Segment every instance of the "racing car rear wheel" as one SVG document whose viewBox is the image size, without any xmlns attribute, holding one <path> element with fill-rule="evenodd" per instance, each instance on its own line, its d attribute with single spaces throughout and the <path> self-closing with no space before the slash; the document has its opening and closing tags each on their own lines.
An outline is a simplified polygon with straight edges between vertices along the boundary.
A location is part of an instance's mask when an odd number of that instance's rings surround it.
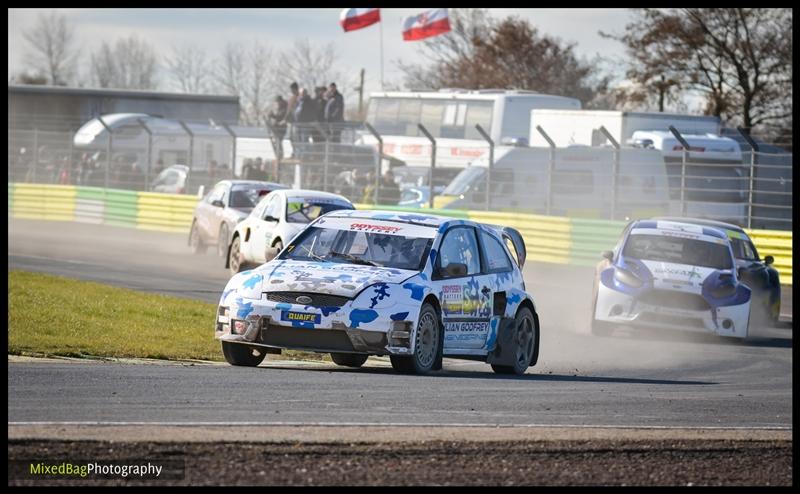
<svg viewBox="0 0 800 494">
<path fill-rule="evenodd" d="M 253 367 L 258 366 L 264 359 L 267 353 L 262 349 L 244 344 L 232 343 L 223 341 L 222 344 L 223 355 L 228 363 L 235 366 L 244 366 Z"/>
<path fill-rule="evenodd" d="M 232 241 L 229 253 L 229 267 L 232 274 L 238 274 L 242 269 L 242 263 L 240 259 L 240 237 L 236 236 Z"/>
<path fill-rule="evenodd" d="M 227 248 L 230 242 L 229 239 L 229 230 L 227 225 L 223 224 L 220 229 L 220 230 L 217 242 L 217 252 L 220 257 L 224 258 L 227 253 Z"/>
<path fill-rule="evenodd" d="M 523 375 L 529 366 L 534 354 L 535 346 L 538 341 L 538 330 L 532 313 L 528 307 L 522 307 L 518 312 L 515 318 L 514 350 L 515 354 L 514 365 L 510 366 L 498 365 L 491 365 L 494 372 L 501 374 L 514 374 Z"/>
<path fill-rule="evenodd" d="M 193 254 L 205 254 L 207 247 L 203 243 L 198 229 L 196 224 L 197 223 L 193 221 L 190 231 L 189 242 L 190 247 Z"/>
<path fill-rule="evenodd" d="M 358 368 L 362 366 L 368 359 L 368 355 L 362 354 L 336 353 L 330 353 L 331 357 L 334 363 L 341 366 L 351 367 Z"/>
<path fill-rule="evenodd" d="M 413 351 L 411 356 L 391 355 L 390 360 L 393 368 L 400 373 L 409 374 L 425 374 L 430 372 L 434 369 L 442 340 L 441 335 L 441 327 L 436 310 L 430 304 L 426 303 L 421 307 Z"/>
</svg>

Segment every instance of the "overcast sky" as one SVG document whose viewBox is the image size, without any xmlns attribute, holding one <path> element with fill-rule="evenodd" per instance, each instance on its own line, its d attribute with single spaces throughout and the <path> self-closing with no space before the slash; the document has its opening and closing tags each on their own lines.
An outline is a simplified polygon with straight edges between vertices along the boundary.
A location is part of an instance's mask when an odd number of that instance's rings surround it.
<svg viewBox="0 0 800 494">
<path fill-rule="evenodd" d="M 290 47 L 296 40 L 306 38 L 316 45 L 333 44 L 341 67 L 348 74 L 355 74 L 362 68 L 366 69 L 365 84 L 367 92 L 380 89 L 380 29 L 378 25 L 345 34 L 338 23 L 340 8 L 327 9 L 56 9 L 66 15 L 75 28 L 84 63 L 102 40 L 111 41 L 134 34 L 166 50 L 175 45 L 190 43 L 205 48 L 210 56 L 216 56 L 227 41 L 251 42 L 257 40 L 279 50 Z M 600 37 L 598 31 L 621 32 L 630 16 L 628 9 L 488 9 L 494 19 L 516 14 L 528 20 L 542 32 L 559 37 L 564 41 L 575 42 L 578 55 L 591 58 L 598 54 L 606 57 L 621 56 L 623 52 L 620 43 Z M 388 83 L 402 84 L 403 75 L 397 66 L 397 61 L 413 62 L 419 53 L 420 42 L 406 42 L 402 40 L 401 21 L 404 16 L 417 14 L 427 9 L 381 9 L 383 38 L 384 79 Z M 24 68 L 25 44 L 22 33 L 34 24 L 38 9 L 8 9 L 8 72 L 10 77 Z"/>
</svg>

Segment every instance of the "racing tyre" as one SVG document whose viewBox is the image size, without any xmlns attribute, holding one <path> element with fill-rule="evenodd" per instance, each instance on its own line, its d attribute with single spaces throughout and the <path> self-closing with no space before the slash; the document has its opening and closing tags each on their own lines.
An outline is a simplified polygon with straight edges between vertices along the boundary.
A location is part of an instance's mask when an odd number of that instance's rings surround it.
<svg viewBox="0 0 800 494">
<path fill-rule="evenodd" d="M 277 240 L 273 247 L 268 248 L 265 254 L 265 258 L 267 262 L 275 258 L 280 251 L 283 250 L 283 244 L 281 240 Z"/>
<path fill-rule="evenodd" d="M 334 363 L 341 366 L 357 368 L 361 367 L 368 359 L 368 355 L 362 354 L 336 353 L 330 353 L 331 357 Z"/>
<path fill-rule="evenodd" d="M 192 253 L 197 255 L 204 254 L 207 248 L 203 243 L 198 229 L 196 224 L 197 223 L 193 221 L 192 225 L 190 230 L 189 243 Z"/>
<path fill-rule="evenodd" d="M 232 241 L 230 249 L 228 262 L 230 270 L 232 274 L 236 274 L 242 271 L 242 266 L 243 264 L 240 259 L 240 245 L 241 239 L 238 235 Z"/>
<path fill-rule="evenodd" d="M 517 313 L 515 320 L 515 333 L 514 338 L 515 346 L 514 350 L 515 354 L 515 361 L 513 366 L 491 365 L 494 372 L 500 374 L 510 374 L 523 375 L 533 359 L 539 339 L 538 334 L 539 329 L 536 325 L 532 312 L 529 308 L 523 307 Z"/>
<path fill-rule="evenodd" d="M 227 254 L 227 249 L 230 243 L 229 238 L 229 230 L 227 225 L 223 224 L 220 229 L 217 244 L 217 253 L 219 257 L 224 258 Z"/>
<path fill-rule="evenodd" d="M 264 360 L 266 353 L 263 349 L 243 344 L 232 343 L 223 341 L 222 346 L 223 354 L 226 361 L 230 364 L 236 366 L 256 367 Z"/>
<path fill-rule="evenodd" d="M 390 360 L 393 368 L 398 372 L 405 374 L 428 374 L 434 369 L 442 340 L 441 335 L 442 328 L 436 311 L 431 305 L 426 303 L 421 307 L 412 356 L 391 355 Z"/>
</svg>

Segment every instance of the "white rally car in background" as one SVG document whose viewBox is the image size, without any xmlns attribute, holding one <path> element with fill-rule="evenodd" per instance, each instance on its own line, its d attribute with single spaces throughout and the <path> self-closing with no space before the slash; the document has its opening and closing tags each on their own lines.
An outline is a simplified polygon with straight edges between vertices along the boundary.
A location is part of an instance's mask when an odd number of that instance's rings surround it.
<svg viewBox="0 0 800 494">
<path fill-rule="evenodd" d="M 276 258 L 251 271 L 239 273 L 231 278 L 222 293 L 217 311 L 215 337 L 221 341 L 225 359 L 233 365 L 258 366 L 267 353 L 278 353 L 284 348 L 329 353 L 336 364 L 360 368 L 370 355 L 389 355 L 393 368 L 402 373 L 425 373 L 442 368 L 442 357 L 461 358 L 485 361 L 498 373 L 522 374 L 537 362 L 539 351 L 539 321 L 532 297 L 526 292 L 521 270 L 525 260 L 525 247 L 521 235 L 513 228 L 492 226 L 455 218 L 387 211 L 335 211 L 317 219 L 298 235 Z"/>
<path fill-rule="evenodd" d="M 593 334 L 609 335 L 617 325 L 664 327 L 692 331 L 708 332 L 729 337 L 746 338 L 748 334 L 751 303 L 751 290 L 740 280 L 730 242 L 725 233 L 716 228 L 674 221 L 652 220 L 636 220 L 628 225 L 615 249 L 603 253 L 604 260 L 598 265 L 595 278 L 592 329 Z"/>
<path fill-rule="evenodd" d="M 292 238 L 318 217 L 331 211 L 356 209 L 352 203 L 342 195 L 310 190 L 285 189 L 273 191 L 262 199 L 244 220 L 238 223 L 232 236 L 227 250 L 226 265 L 234 275 L 250 266 L 261 264 L 275 257 Z"/>
</svg>

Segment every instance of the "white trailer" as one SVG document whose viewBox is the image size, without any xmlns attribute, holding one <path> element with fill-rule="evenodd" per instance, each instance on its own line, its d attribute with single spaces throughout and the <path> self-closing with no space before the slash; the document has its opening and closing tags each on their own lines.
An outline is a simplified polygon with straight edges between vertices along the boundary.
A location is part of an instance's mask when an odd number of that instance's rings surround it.
<svg viewBox="0 0 800 494">
<path fill-rule="evenodd" d="M 719 117 L 652 112 L 603 111 L 550 109 L 533 109 L 530 113 L 530 146 L 548 146 L 547 142 L 535 126 L 541 126 L 554 142 L 557 147 L 565 147 L 573 145 L 601 146 L 610 144 L 599 128 L 604 127 L 621 146 L 626 145 L 636 131 L 667 131 L 670 125 L 675 126 L 682 134 L 720 134 L 721 124 Z"/>
</svg>

